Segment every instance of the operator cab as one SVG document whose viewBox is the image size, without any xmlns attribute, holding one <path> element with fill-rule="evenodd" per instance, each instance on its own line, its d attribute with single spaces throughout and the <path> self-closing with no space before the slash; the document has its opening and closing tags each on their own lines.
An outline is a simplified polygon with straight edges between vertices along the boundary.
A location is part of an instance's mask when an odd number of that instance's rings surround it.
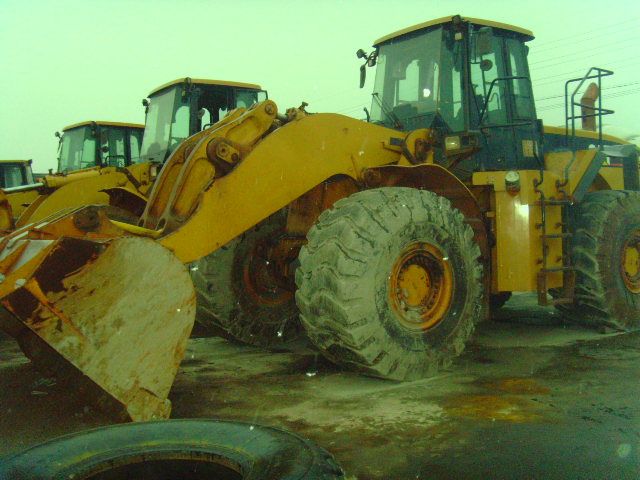
<svg viewBox="0 0 640 480">
<path fill-rule="evenodd" d="M 96 167 L 123 167 L 140 162 L 140 151 L 144 129 L 143 125 L 127 123 L 96 121 L 87 121 L 65 127 L 62 134 L 55 132 L 59 139 L 58 166 L 57 173 L 64 174 L 74 171 Z"/>
<path fill-rule="evenodd" d="M 534 38 L 532 32 L 521 28 L 490 21 L 453 16 L 426 22 L 383 37 L 374 43 L 375 50 L 369 55 L 359 52 L 358 56 L 366 59 L 369 66 L 377 65 L 370 121 L 393 128 L 409 131 L 421 128 L 431 128 L 440 141 L 435 149 L 435 161 L 450 165 L 453 157 L 465 157 L 456 159 L 456 172 L 464 177 L 477 170 L 494 170 L 539 168 L 538 146 L 541 142 L 541 123 L 537 121 L 527 59 L 528 47 L 524 44 Z"/>
<path fill-rule="evenodd" d="M 164 162 L 178 145 L 187 138 L 219 121 L 230 111 L 239 107 L 249 108 L 252 104 L 267 100 L 267 93 L 259 85 L 215 80 L 193 79 L 187 77 L 170 82 L 154 90 L 143 102 L 146 108 L 146 129 L 142 145 L 141 155 L 144 161 Z"/>
<path fill-rule="evenodd" d="M 31 160 L 0 160 L 0 188 L 5 189 L 29 185 L 34 183 L 34 179 L 31 166 L 32 162 Z"/>
</svg>

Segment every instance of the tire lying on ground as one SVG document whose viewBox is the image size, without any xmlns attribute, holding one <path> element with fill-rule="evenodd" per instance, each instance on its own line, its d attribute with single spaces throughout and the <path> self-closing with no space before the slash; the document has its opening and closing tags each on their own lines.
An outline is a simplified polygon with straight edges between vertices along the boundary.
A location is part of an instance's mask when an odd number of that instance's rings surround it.
<svg viewBox="0 0 640 480">
<path fill-rule="evenodd" d="M 271 266 L 265 256 L 270 241 L 278 236 L 286 221 L 286 217 L 282 212 L 278 212 L 215 252 L 201 259 L 192 266 L 192 276 L 197 296 L 197 312 L 196 319 L 200 324 L 222 330 L 226 336 L 246 344 L 262 346 L 274 346 L 297 338 L 301 332 L 293 289 L 287 289 L 277 283 L 270 271 Z"/>
<path fill-rule="evenodd" d="M 465 223 L 463 215 L 446 199 L 428 191 L 395 187 L 361 191 L 337 202 L 332 209 L 324 212 L 307 235 L 308 243 L 300 252 L 300 266 L 296 273 L 297 292 L 296 299 L 301 312 L 301 320 L 310 339 L 330 360 L 374 376 L 403 380 L 426 376 L 449 364 L 453 358 L 461 353 L 477 322 L 483 315 L 482 271 L 479 247 L 475 244 L 471 227 Z"/>
<path fill-rule="evenodd" d="M 0 480 L 70 480 L 107 480 L 128 478 L 162 480 L 179 478 L 183 480 L 290 479 L 343 479 L 343 472 L 326 451 L 296 435 L 278 429 L 243 423 L 212 420 L 170 420 L 166 421 L 115 425 L 72 434 L 45 442 L 4 460 L 0 465 Z"/>
<path fill-rule="evenodd" d="M 574 234 L 571 244 L 571 259 L 576 271 L 575 300 L 573 304 L 559 305 L 558 309 L 572 322 L 595 327 L 608 327 L 622 331 L 640 328 L 640 193 L 625 191 L 598 191 L 589 193 L 574 210 Z"/>
</svg>

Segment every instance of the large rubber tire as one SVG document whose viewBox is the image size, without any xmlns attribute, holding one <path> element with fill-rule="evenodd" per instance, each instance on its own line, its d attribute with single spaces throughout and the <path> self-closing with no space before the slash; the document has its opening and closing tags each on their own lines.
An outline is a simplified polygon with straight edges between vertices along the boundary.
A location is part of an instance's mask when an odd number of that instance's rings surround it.
<svg viewBox="0 0 640 480">
<path fill-rule="evenodd" d="M 625 242 L 636 232 L 640 232 L 640 196 L 639 192 L 621 191 L 598 191 L 587 194 L 574 212 L 575 232 L 572 242 L 571 260 L 576 269 L 575 300 L 573 304 L 559 306 L 558 309 L 571 321 L 579 324 L 596 327 L 607 327 L 622 331 L 632 330 L 640 327 L 640 293 L 633 293 L 625 284 L 623 271 L 621 264 Z"/>
<path fill-rule="evenodd" d="M 268 301 L 260 301 L 258 296 L 252 293 L 246 277 L 251 262 L 266 261 L 258 258 L 254 251 L 257 245 L 278 235 L 286 220 L 285 214 L 279 212 L 211 254 L 192 264 L 191 273 L 197 296 L 197 312 L 196 319 L 201 325 L 222 331 L 223 336 L 248 344 L 265 347 L 280 345 L 299 337 L 301 330 L 293 293 L 273 284 L 260 294 Z"/>
<path fill-rule="evenodd" d="M 296 299 L 301 312 L 301 320 L 310 339 L 329 360 L 375 376 L 399 380 L 414 379 L 430 375 L 449 364 L 461 351 L 483 314 L 482 266 L 479 262 L 480 250 L 473 238 L 473 231 L 459 211 L 453 208 L 448 200 L 431 192 L 396 187 L 361 191 L 337 202 L 333 208 L 323 213 L 308 234 L 308 242 L 300 254 L 300 266 L 296 274 L 297 291 Z M 443 319 L 434 327 L 424 330 L 407 328 L 402 324 L 390 298 L 390 273 L 404 247 L 423 241 L 440 249 L 453 270 L 453 286 L 450 305 Z"/>
<path fill-rule="evenodd" d="M 166 420 L 168 421 L 114 425 L 72 434 L 51 440 L 3 460 L 0 466 L 0 480 L 101 480 L 127 478 L 163 480 L 178 478 L 189 480 L 210 479 L 344 479 L 343 471 L 325 450 L 296 435 L 279 429 L 243 423 L 212 420 Z"/>
</svg>

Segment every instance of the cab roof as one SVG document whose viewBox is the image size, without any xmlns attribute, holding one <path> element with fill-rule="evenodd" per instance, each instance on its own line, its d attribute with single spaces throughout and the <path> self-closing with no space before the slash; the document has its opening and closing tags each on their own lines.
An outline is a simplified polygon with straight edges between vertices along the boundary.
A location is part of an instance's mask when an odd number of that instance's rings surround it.
<svg viewBox="0 0 640 480">
<path fill-rule="evenodd" d="M 19 164 L 30 165 L 32 164 L 32 160 L 30 159 L 28 160 L 0 160 L 0 164 Z"/>
<path fill-rule="evenodd" d="M 164 84 L 153 90 L 149 95 L 149 97 L 160 91 L 169 87 L 190 81 L 194 84 L 209 85 L 213 85 L 225 87 L 235 87 L 256 90 L 262 90 L 261 85 L 240 82 L 220 80 L 210 79 L 199 79 L 187 77 L 183 77 Z"/>
<path fill-rule="evenodd" d="M 118 122 L 102 121 L 93 121 L 85 121 L 70 125 L 63 128 L 63 131 L 67 131 L 72 129 L 86 126 L 90 126 L 94 124 L 101 126 L 106 126 L 126 128 L 144 129 L 144 125 L 139 124 Z"/>
<path fill-rule="evenodd" d="M 451 22 L 455 16 L 448 16 L 414 25 L 392 33 L 382 37 L 374 42 L 374 48 L 385 42 L 407 34 L 430 27 Z M 529 30 L 515 26 L 498 22 L 468 17 L 462 17 L 463 22 L 464 20 L 476 25 L 487 26 L 498 29 L 514 32 L 524 36 L 526 41 L 530 41 L 534 38 L 534 34 Z"/>
</svg>

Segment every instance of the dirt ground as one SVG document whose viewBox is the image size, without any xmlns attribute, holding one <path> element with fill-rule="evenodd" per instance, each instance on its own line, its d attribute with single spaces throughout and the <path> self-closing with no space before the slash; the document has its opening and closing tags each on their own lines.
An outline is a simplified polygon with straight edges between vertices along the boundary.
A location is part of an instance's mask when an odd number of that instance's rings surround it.
<svg viewBox="0 0 640 480">
<path fill-rule="evenodd" d="M 272 352 L 233 344 L 218 338 L 192 338 L 171 394 L 174 418 L 203 417 L 234 419 L 282 427 L 309 438 L 333 453 L 351 478 L 366 479 L 487 478 L 640 478 L 640 334 L 604 334 L 565 324 L 554 310 L 537 307 L 532 296 L 515 296 L 492 320 L 479 325 L 476 337 L 452 367 L 433 378 L 407 383 L 397 383 L 363 377 L 334 367 L 304 344 L 291 351 Z M 43 378 L 22 355 L 12 338 L 0 337 L 0 456 L 62 434 L 113 422 L 47 378 Z"/>
</svg>

